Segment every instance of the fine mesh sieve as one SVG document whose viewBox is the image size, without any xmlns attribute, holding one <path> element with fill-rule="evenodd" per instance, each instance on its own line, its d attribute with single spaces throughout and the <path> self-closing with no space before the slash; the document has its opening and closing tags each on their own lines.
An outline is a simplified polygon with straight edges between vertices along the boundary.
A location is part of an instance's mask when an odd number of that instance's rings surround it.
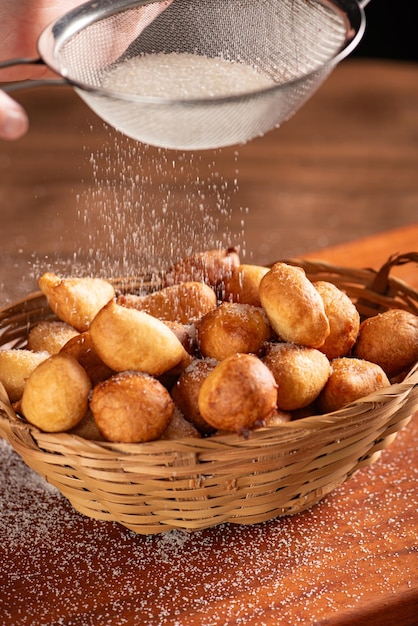
<svg viewBox="0 0 418 626">
<path fill-rule="evenodd" d="M 144 143 L 175 149 L 203 149 L 243 143 L 276 127 L 293 115 L 316 90 L 337 64 L 351 52 L 361 39 L 365 26 L 364 7 L 369 0 L 196 0 L 167 0 L 156 2 L 120 0 L 94 0 L 68 13 L 45 29 L 37 43 L 42 62 L 61 76 L 102 119 L 123 133 Z M 243 86 L 235 86 L 232 70 L 249 68 L 268 83 L 261 86 L 250 77 Z M 221 65 L 223 74 L 216 78 L 213 92 L 204 89 L 212 76 L 211 63 Z M 150 60 L 155 64 L 143 75 L 140 63 Z M 112 82 L 112 76 L 122 75 L 127 72 L 122 84 Z M 194 61 L 209 61 L 207 69 Z M 189 63 L 179 72 L 184 58 Z M 16 86 L 10 85 L 7 90 L 12 91 Z M 186 90 L 192 86 L 192 96 Z"/>
</svg>

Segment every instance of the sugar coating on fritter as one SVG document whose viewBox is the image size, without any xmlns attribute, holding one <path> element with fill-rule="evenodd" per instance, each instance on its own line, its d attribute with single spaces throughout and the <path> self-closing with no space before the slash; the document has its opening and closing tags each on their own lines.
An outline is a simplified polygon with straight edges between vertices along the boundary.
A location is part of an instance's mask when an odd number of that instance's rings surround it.
<svg viewBox="0 0 418 626">
<path fill-rule="evenodd" d="M 324 303 L 325 311 L 330 327 L 330 333 L 323 343 L 319 348 L 329 359 L 349 355 L 351 350 L 355 343 L 358 335 L 360 324 L 360 316 L 355 306 L 346 293 L 345 293 L 335 285 L 326 281 L 316 281 L 313 284 L 321 296 Z"/>
<path fill-rule="evenodd" d="M 277 343 L 268 345 L 266 353 L 262 360 L 272 373 L 278 386 L 277 405 L 279 409 L 287 411 L 300 409 L 309 405 L 317 398 L 327 381 L 330 373 L 330 364 L 328 358 L 317 349 L 288 343 Z"/>
<path fill-rule="evenodd" d="M 168 392 L 158 380 L 145 374 L 137 372 L 122 372 L 111 377 L 94 388 L 90 404 L 91 410 L 99 430 L 105 439 L 110 441 L 131 443 L 152 441 L 159 438 L 167 427 L 174 413 L 174 404 Z"/>
<path fill-rule="evenodd" d="M 322 345 L 330 332 L 329 322 L 326 315 L 323 301 L 320 295 L 306 275 L 303 269 L 280 262 L 275 264 L 271 269 L 262 279 L 260 283 L 260 297 L 262 305 L 273 328 L 279 337 L 288 342 L 316 348 Z"/>
<path fill-rule="evenodd" d="M 318 399 L 318 405 L 321 412 L 324 413 L 335 411 L 380 389 L 390 386 L 390 382 L 382 368 L 377 364 L 361 359 L 345 357 L 332 360 L 330 376 Z"/>
<path fill-rule="evenodd" d="M 361 325 L 355 351 L 356 356 L 379 364 L 389 377 L 393 376 L 406 371 L 418 360 L 418 317 L 412 313 L 401 309 L 392 309 L 385 312 L 364 320 Z"/>
<path fill-rule="evenodd" d="M 203 316 L 197 325 L 197 340 L 199 349 L 203 356 L 214 358 L 220 361 L 227 357 L 237 353 L 251 353 L 258 354 L 267 340 L 272 336 L 272 330 L 266 315 L 262 308 L 246 304 L 223 302 L 217 308 Z"/>
</svg>

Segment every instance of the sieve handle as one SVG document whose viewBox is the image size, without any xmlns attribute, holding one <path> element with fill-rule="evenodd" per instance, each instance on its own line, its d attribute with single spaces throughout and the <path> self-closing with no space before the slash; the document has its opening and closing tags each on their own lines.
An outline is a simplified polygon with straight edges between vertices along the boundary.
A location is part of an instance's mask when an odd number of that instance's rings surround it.
<svg viewBox="0 0 418 626">
<path fill-rule="evenodd" d="M 68 83 L 63 79 L 41 79 L 37 80 L 28 80 L 17 82 L 13 82 L 1 85 L 1 90 L 7 93 L 29 88 L 43 86 L 64 85 Z M 45 65 L 44 61 L 40 58 L 16 58 L 5 61 L 0 61 L 0 69 L 21 65 Z"/>
<path fill-rule="evenodd" d="M 37 80 L 29 80 L 18 82 L 11 83 L 4 85 L 0 87 L 1 91 L 6 93 L 10 93 L 16 91 L 32 88 L 44 86 L 59 86 L 68 85 L 68 82 L 62 79 L 41 79 Z"/>
<path fill-rule="evenodd" d="M 28 58 L 23 57 L 10 59 L 4 61 L 0 61 L 0 70 L 2 69 L 19 65 L 45 65 L 44 61 L 40 57 L 32 58 Z"/>
</svg>

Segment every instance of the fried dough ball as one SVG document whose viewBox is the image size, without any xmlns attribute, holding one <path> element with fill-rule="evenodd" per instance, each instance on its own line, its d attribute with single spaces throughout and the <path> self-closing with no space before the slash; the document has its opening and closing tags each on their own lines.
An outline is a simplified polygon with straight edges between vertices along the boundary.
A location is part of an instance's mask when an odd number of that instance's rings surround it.
<svg viewBox="0 0 418 626">
<path fill-rule="evenodd" d="M 6 349 L 0 351 L 0 380 L 3 384 L 8 395 L 10 402 L 17 402 L 22 396 L 26 381 L 39 364 L 47 359 L 51 355 L 45 351 L 39 352 L 23 349 Z"/>
<path fill-rule="evenodd" d="M 306 407 L 317 398 L 328 379 L 330 372 L 330 362 L 324 354 L 315 348 L 309 348 L 305 346 L 298 346 L 293 343 L 278 343 L 268 345 L 266 354 L 262 360 L 272 373 L 278 386 L 277 397 L 277 407 L 283 411 L 293 411 Z"/>
<path fill-rule="evenodd" d="M 393 377 L 410 369 L 414 363 L 418 361 L 418 317 L 412 313 L 401 309 L 393 309 L 364 320 L 361 324 L 357 343 L 354 350 L 356 356 L 376 363 L 381 366 L 389 377 Z"/>
<path fill-rule="evenodd" d="M 292 413 L 285 411 L 281 411 L 276 409 L 270 416 L 266 418 L 260 428 L 273 428 L 277 426 L 282 424 L 287 423 L 292 420 Z M 217 431 L 216 434 L 219 435 L 223 435 L 230 434 L 230 432 L 226 431 Z M 257 427 L 254 427 L 254 430 L 257 430 Z"/>
<path fill-rule="evenodd" d="M 201 438 L 201 434 L 195 426 L 183 416 L 179 409 L 175 408 L 173 416 L 160 438 L 162 440 L 176 440 L 186 438 Z"/>
<path fill-rule="evenodd" d="M 189 356 L 176 336 L 165 323 L 144 312 L 124 307 L 112 300 L 97 314 L 90 327 L 90 333 L 95 349 L 102 360 L 112 369 L 117 372 L 128 370 L 135 370 L 158 376 L 172 369 L 184 359 L 188 362 Z"/>
<path fill-rule="evenodd" d="M 188 354 L 194 355 L 196 351 L 196 330 L 194 325 L 192 324 L 189 325 L 176 322 L 165 321 L 165 323 L 176 336 L 185 349 Z"/>
<path fill-rule="evenodd" d="M 262 361 L 272 372 L 278 386 L 277 399 L 278 408 L 285 411 L 293 411 L 307 406 L 315 400 L 323 388 L 330 374 L 330 364 L 328 358 L 317 349 L 288 343 L 278 343 L 269 345 Z"/>
<path fill-rule="evenodd" d="M 68 354 L 76 358 L 86 371 L 93 385 L 104 380 L 115 372 L 105 364 L 99 356 L 96 351 L 89 331 L 85 331 L 72 338 L 61 348 L 60 353 Z"/>
<path fill-rule="evenodd" d="M 267 274 L 260 281 L 260 297 L 262 305 L 273 328 L 279 337 L 285 341 L 315 348 L 321 347 L 330 332 L 330 328 L 321 296 L 307 277 L 303 269 L 280 262 L 275 264 Z"/>
<path fill-rule="evenodd" d="M 381 388 L 388 387 L 390 383 L 383 369 L 377 364 L 357 358 L 341 357 L 332 361 L 331 366 L 331 372 L 327 382 L 320 395 L 317 402 L 319 410 L 323 413 L 331 412 L 340 409 L 348 404 L 368 395 L 376 391 Z"/>
<path fill-rule="evenodd" d="M 291 413 L 282 411 L 275 410 L 271 415 L 265 419 L 262 425 L 258 427 L 256 425 L 252 430 L 256 430 L 259 428 L 273 428 L 288 422 L 291 421 L 292 417 Z M 223 435 L 230 434 L 230 431 L 217 431 L 216 435 Z"/>
<path fill-rule="evenodd" d="M 181 374 L 178 380 L 171 390 L 171 395 L 176 405 L 180 410 L 188 421 L 192 423 L 203 435 L 212 434 L 215 430 L 201 415 L 198 405 L 198 398 L 201 386 L 203 382 L 211 371 L 215 368 L 218 363 L 215 359 L 203 358 L 205 359 L 194 359 Z"/>
<path fill-rule="evenodd" d="M 50 307 L 59 319 L 74 327 L 78 331 L 82 332 L 88 329 L 91 322 L 100 309 L 115 296 L 114 288 L 108 281 L 97 278 L 60 278 L 51 272 L 47 272 L 40 277 L 39 282 L 40 288 L 47 298 Z"/>
<path fill-rule="evenodd" d="M 50 355 L 58 353 L 64 344 L 72 338 L 80 334 L 75 328 L 62 321 L 51 321 L 45 320 L 40 322 L 29 331 L 27 342 L 27 346 L 29 350 L 36 351 L 47 351 Z"/>
<path fill-rule="evenodd" d="M 225 277 L 228 276 L 232 269 L 240 264 L 239 256 L 235 248 L 228 248 L 226 249 L 217 249 L 194 254 L 175 264 L 165 272 L 164 283 L 166 286 L 191 281 L 203 282 L 215 288 L 221 285 Z"/>
<path fill-rule="evenodd" d="M 187 328 L 186 326 L 176 322 L 166 322 L 165 323 L 175 335 L 183 346 L 185 350 L 183 357 L 175 366 L 160 375 L 156 376 L 159 381 L 169 390 L 171 389 L 176 382 L 179 376 L 190 363 L 191 363 L 196 351 L 194 335 L 192 330 L 193 326 Z"/>
<path fill-rule="evenodd" d="M 258 354 L 266 341 L 272 337 L 272 330 L 266 315 L 261 308 L 246 304 L 223 302 L 215 309 L 204 315 L 197 324 L 197 341 L 199 350 L 203 356 L 214 358 L 220 361 L 236 353 L 251 353 Z"/>
<path fill-rule="evenodd" d="M 279 410 L 275 410 L 271 415 L 264 420 L 264 427 L 272 428 L 287 422 L 291 421 L 293 415 L 288 411 Z"/>
<path fill-rule="evenodd" d="M 40 364 L 33 372 L 26 383 L 21 401 L 21 409 L 28 422 L 47 432 L 58 432 L 70 430 L 80 422 L 87 410 L 89 393 L 91 389 L 91 382 L 85 371 L 75 358 L 64 354 L 57 354 L 51 356 Z"/>
<path fill-rule="evenodd" d="M 202 282 L 185 282 L 185 283 L 173 285 L 143 296 L 127 295 L 119 296 L 117 300 L 118 304 L 139 310 L 142 310 L 164 321 L 178 322 L 184 324 L 192 323 L 197 320 L 209 311 L 216 307 L 217 303 L 217 298 L 213 288 Z"/>
<path fill-rule="evenodd" d="M 152 441 L 158 439 L 166 429 L 174 413 L 174 404 L 167 390 L 154 378 L 146 374 L 135 372 L 122 372 L 115 375 L 99 384 L 94 388 L 90 403 L 90 407 L 99 430 L 104 438 L 109 441 L 131 443 Z"/>
<path fill-rule="evenodd" d="M 258 425 L 262 425 L 266 419 L 270 417 L 276 408 L 277 388 L 273 375 L 257 356 L 247 354 L 235 354 L 221 361 L 207 377 L 202 384 L 198 398 L 198 406 L 202 417 L 218 431 L 231 431 L 242 433 Z"/>
<path fill-rule="evenodd" d="M 356 341 L 358 335 L 360 324 L 360 316 L 355 306 L 346 293 L 330 282 L 324 281 L 316 281 L 313 284 L 323 299 L 325 310 L 330 326 L 330 333 L 323 344 L 319 348 L 330 360 L 342 356 L 350 354 L 352 348 Z"/>
<path fill-rule="evenodd" d="M 261 307 L 261 302 L 259 294 L 259 286 L 262 278 L 269 270 L 269 268 L 255 265 L 242 264 L 237 267 L 233 268 L 229 276 L 224 279 L 224 292 L 223 297 L 225 301 L 237 302 L 251 305 Z"/>
<path fill-rule="evenodd" d="M 73 428 L 69 432 L 69 433 L 91 441 L 104 441 L 104 439 L 98 428 L 92 413 L 89 408 L 79 423 Z"/>
</svg>

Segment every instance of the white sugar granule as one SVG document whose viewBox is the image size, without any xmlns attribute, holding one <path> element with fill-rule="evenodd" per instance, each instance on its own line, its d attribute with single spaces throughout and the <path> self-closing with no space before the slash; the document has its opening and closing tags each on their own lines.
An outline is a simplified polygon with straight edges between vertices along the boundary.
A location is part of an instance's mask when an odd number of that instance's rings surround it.
<svg viewBox="0 0 418 626">
<path fill-rule="evenodd" d="M 248 64 L 226 60 L 220 57 L 209 57 L 188 53 L 155 53 L 132 58 L 122 62 L 102 77 L 102 87 L 116 92 L 133 94 L 140 96 L 175 99 L 215 98 L 245 93 L 267 88 L 274 85 L 274 81 L 269 77 Z"/>
</svg>

